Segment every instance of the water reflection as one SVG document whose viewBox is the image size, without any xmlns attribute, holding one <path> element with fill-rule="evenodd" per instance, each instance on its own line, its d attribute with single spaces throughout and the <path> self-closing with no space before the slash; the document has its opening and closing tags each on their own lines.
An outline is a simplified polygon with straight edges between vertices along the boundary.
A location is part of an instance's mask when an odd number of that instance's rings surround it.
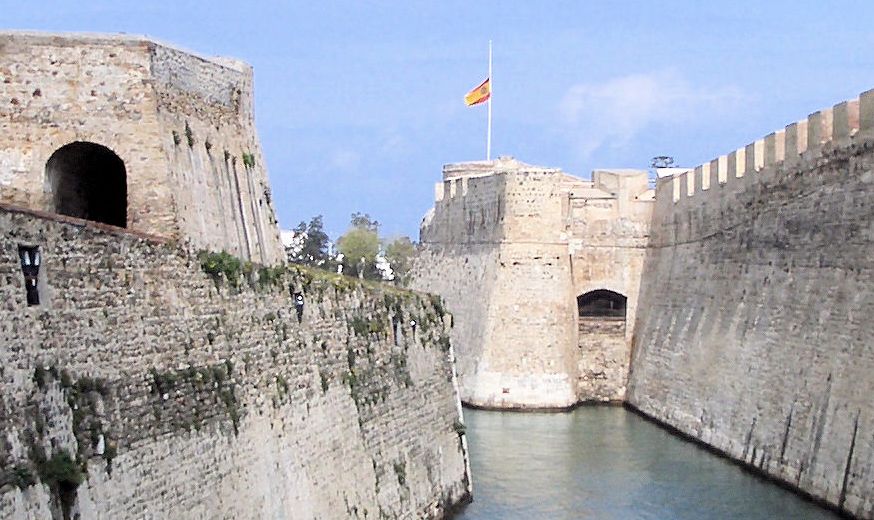
<svg viewBox="0 0 874 520">
<path fill-rule="evenodd" d="M 837 519 L 836 515 L 803 500 L 784 489 L 755 477 L 736 466 L 690 443 L 676 437 L 620 407 L 583 407 L 566 414 L 505 413 L 465 410 L 474 484 L 474 502 L 456 518 L 465 520 L 604 519 L 628 520 L 701 519 Z"/>
</svg>

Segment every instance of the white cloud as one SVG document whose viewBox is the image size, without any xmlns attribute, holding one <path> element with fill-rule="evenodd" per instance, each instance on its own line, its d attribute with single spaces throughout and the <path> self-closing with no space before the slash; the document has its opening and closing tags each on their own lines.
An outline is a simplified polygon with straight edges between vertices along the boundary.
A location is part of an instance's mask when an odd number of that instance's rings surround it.
<svg viewBox="0 0 874 520">
<path fill-rule="evenodd" d="M 715 87 L 692 84 L 675 71 L 667 70 L 661 72 L 634 74 L 609 80 L 604 83 L 583 83 L 572 86 L 565 94 L 559 107 L 565 127 L 581 157 L 585 158 L 603 146 L 619 147 L 625 145 L 641 132 L 656 124 L 687 124 L 705 121 L 715 124 L 723 117 L 740 107 L 745 98 L 738 87 L 732 85 Z"/>
<path fill-rule="evenodd" d="M 335 170 L 347 171 L 351 172 L 357 170 L 361 160 L 361 158 L 359 154 L 353 150 L 343 149 L 339 149 L 332 152 L 329 163 Z"/>
</svg>

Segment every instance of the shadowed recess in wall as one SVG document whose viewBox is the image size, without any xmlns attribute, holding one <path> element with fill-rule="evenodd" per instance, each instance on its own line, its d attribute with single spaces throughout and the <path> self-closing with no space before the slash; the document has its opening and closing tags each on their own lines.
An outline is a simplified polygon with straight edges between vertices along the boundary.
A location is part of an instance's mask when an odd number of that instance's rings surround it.
<svg viewBox="0 0 874 520">
<path fill-rule="evenodd" d="M 608 290 L 599 289 L 584 294 L 577 297 L 578 312 L 580 317 L 605 317 L 625 319 L 626 313 L 627 298 L 621 294 Z"/>
<path fill-rule="evenodd" d="M 127 227 L 127 193 L 126 172 L 124 162 L 109 148 L 90 142 L 74 142 L 60 148 L 52 154 L 46 164 L 46 175 L 52 194 L 53 210 L 60 214 L 108 224 L 120 227 Z"/>
</svg>

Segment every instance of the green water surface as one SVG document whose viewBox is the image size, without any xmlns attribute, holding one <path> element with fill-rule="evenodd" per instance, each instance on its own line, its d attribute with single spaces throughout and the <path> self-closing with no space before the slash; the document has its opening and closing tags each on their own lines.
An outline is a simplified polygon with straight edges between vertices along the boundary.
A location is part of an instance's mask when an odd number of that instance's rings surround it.
<svg viewBox="0 0 874 520">
<path fill-rule="evenodd" d="M 570 413 L 523 413 L 465 410 L 473 477 L 474 501 L 455 518 L 464 520 L 613 519 L 617 520 L 720 519 L 834 519 L 838 516 L 742 469 L 736 465 L 668 432 L 622 407 L 581 407 Z"/>
</svg>

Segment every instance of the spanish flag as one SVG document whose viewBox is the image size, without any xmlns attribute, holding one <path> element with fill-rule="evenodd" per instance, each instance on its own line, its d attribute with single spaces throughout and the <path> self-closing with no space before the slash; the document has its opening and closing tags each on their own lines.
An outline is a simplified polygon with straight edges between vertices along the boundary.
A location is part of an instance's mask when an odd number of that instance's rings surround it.
<svg viewBox="0 0 874 520">
<path fill-rule="evenodd" d="M 477 105 L 489 100 L 491 92 L 490 78 L 488 78 L 465 95 L 465 102 L 467 106 Z"/>
</svg>

